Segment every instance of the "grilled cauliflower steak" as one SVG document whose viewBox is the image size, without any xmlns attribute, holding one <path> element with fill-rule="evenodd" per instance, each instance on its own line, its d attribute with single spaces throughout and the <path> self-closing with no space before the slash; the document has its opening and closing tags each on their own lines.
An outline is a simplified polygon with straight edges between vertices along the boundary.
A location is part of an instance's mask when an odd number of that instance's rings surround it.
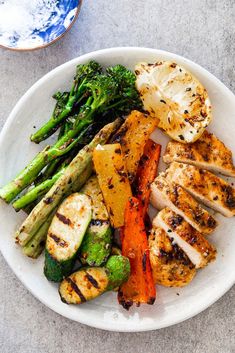
<svg viewBox="0 0 235 353">
<path fill-rule="evenodd" d="M 202 169 L 199 169 L 194 166 L 177 162 L 173 162 L 167 170 L 165 174 L 168 181 L 172 181 L 179 184 L 196 198 L 209 207 L 219 212 L 227 217 L 231 217 L 235 215 L 235 189 L 230 186 L 227 182 L 210 172 Z"/>
<path fill-rule="evenodd" d="M 183 189 L 180 185 L 173 182 L 169 182 L 165 177 L 165 173 L 161 173 L 154 181 L 151 186 L 151 202 L 154 207 L 160 210 L 168 206 L 168 207 L 181 216 L 192 226 L 197 230 L 202 233 L 206 235 L 210 234 L 216 228 L 217 224 L 216 220 L 204 209 L 201 206 L 188 192 Z"/>
<path fill-rule="evenodd" d="M 168 235 L 187 255 L 196 268 L 202 268 L 206 266 L 209 262 L 215 259 L 216 255 L 216 250 L 213 245 L 208 242 L 202 235 L 189 224 L 179 215 L 175 213 L 168 208 L 165 208 L 159 212 L 153 221 L 153 226 L 158 226 L 162 228 L 166 231 Z"/>
<path fill-rule="evenodd" d="M 211 103 L 206 90 L 198 80 L 187 70 L 178 64 L 167 61 L 161 61 L 154 64 L 140 63 L 136 65 L 135 72 L 137 77 L 136 86 L 140 94 L 145 109 L 152 115 L 160 119 L 158 127 L 162 129 L 173 139 L 185 143 L 190 143 L 196 141 L 202 134 L 212 119 L 211 108 Z"/>
<path fill-rule="evenodd" d="M 215 135 L 205 130 L 201 137 L 195 142 L 191 144 L 185 144 L 178 142 L 174 141 L 170 141 L 167 146 L 165 153 L 163 157 L 164 162 L 168 164 L 174 161 L 190 164 L 194 165 L 200 168 L 209 170 L 216 173 L 220 173 L 224 175 L 235 177 L 235 168 L 233 164 L 232 156 L 232 152 L 225 146 L 223 142 L 218 139 Z"/>
<path fill-rule="evenodd" d="M 161 285 L 169 287 L 182 287 L 188 284 L 192 280 L 196 273 L 195 267 L 189 259 L 187 255 L 175 244 L 173 244 L 168 236 L 164 230 L 158 227 L 154 227 L 149 237 L 150 259 L 152 270 L 154 282 Z"/>
</svg>

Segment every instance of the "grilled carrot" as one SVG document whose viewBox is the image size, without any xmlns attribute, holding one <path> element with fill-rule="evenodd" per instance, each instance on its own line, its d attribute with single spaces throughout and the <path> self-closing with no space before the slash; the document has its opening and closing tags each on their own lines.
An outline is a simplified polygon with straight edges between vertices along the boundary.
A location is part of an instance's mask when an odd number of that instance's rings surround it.
<svg viewBox="0 0 235 353">
<path fill-rule="evenodd" d="M 153 304 L 156 296 L 156 291 L 153 280 L 149 257 L 148 241 L 143 219 L 143 212 L 141 202 L 136 197 L 131 197 L 127 203 L 125 211 L 125 219 L 123 231 L 122 250 L 123 255 L 129 258 L 131 267 L 131 273 L 128 281 L 121 286 L 119 290 L 118 297 L 119 302 L 127 311 L 135 302 L 138 306 L 142 303 Z"/>
<path fill-rule="evenodd" d="M 142 202 L 143 214 L 146 215 L 147 209 L 149 204 L 150 192 L 151 192 L 150 187 L 156 176 L 160 157 L 161 150 L 161 146 L 150 139 L 146 143 L 144 148 L 144 152 L 140 160 L 137 172 L 135 184 L 135 189 L 136 187 L 135 193 L 138 199 Z"/>
</svg>

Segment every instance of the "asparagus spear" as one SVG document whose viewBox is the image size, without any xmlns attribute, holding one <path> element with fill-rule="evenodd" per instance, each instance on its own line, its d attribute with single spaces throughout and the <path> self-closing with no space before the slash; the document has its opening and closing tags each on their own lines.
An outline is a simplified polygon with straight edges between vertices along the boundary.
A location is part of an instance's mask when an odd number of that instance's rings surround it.
<svg viewBox="0 0 235 353">
<path fill-rule="evenodd" d="M 51 147 L 49 146 L 45 147 L 43 151 L 39 152 L 34 158 L 17 176 L 14 180 L 10 182 L 0 189 L 0 197 L 8 203 L 12 201 L 18 194 L 28 186 L 32 184 L 37 177 L 41 170 L 50 162 L 63 155 L 67 153 L 79 143 L 82 137 L 85 132 L 85 130 L 81 132 L 79 136 L 73 140 L 75 134 L 75 130 L 70 130 L 66 136 L 67 138 L 62 137 L 56 144 Z M 71 142 L 67 147 L 66 143 Z"/>
<path fill-rule="evenodd" d="M 44 181 L 52 177 L 53 177 L 54 174 L 58 172 L 58 167 L 60 167 L 60 165 L 64 160 L 65 156 L 63 156 L 55 159 L 47 165 L 44 171 L 38 175 L 34 182 L 35 185 L 41 184 Z M 61 127 L 57 140 L 59 140 L 64 134 L 68 132 L 71 127 L 71 123 L 66 121 Z M 76 150 L 74 150 L 73 153 L 69 152 L 69 157 L 66 158 L 67 163 L 68 165 L 74 156 L 75 156 L 74 151 L 76 154 Z"/>
<path fill-rule="evenodd" d="M 51 118 L 35 133 L 31 137 L 31 141 L 38 143 L 43 140 L 49 137 L 58 128 L 60 124 L 71 112 L 75 103 L 81 101 L 85 94 L 86 96 L 86 83 L 96 75 L 101 73 L 102 69 L 100 65 L 93 61 L 91 61 L 87 64 L 77 66 L 76 75 L 71 89 L 67 98 L 67 100 L 63 107 L 60 111 L 59 114 L 55 114 L 55 110 L 53 113 Z"/>
<path fill-rule="evenodd" d="M 90 143 L 81 150 L 68 166 L 63 174 L 56 182 L 48 192 L 32 211 L 26 219 L 16 234 L 16 238 L 20 245 L 24 246 L 28 242 L 29 242 L 38 231 L 41 226 L 46 220 L 48 216 L 60 203 L 63 199 L 65 197 L 72 192 L 79 190 L 92 173 L 92 156 L 94 148 L 99 144 L 104 144 L 115 130 L 120 126 L 121 120 L 117 118 L 114 122 L 107 125 L 98 133 Z"/>
<path fill-rule="evenodd" d="M 18 199 L 13 203 L 13 207 L 14 207 L 16 211 L 18 211 L 23 208 L 24 208 L 28 205 L 34 201 L 39 197 L 45 194 L 54 184 L 60 177 L 64 172 L 66 167 L 65 167 L 61 169 L 55 174 L 50 178 L 46 180 L 39 184 L 24 195 Z"/>
<path fill-rule="evenodd" d="M 44 248 L 48 230 L 54 215 L 55 213 L 55 209 L 49 216 L 42 226 L 40 227 L 38 231 L 33 237 L 23 248 L 23 253 L 27 256 L 35 259 L 40 255 Z"/>
</svg>

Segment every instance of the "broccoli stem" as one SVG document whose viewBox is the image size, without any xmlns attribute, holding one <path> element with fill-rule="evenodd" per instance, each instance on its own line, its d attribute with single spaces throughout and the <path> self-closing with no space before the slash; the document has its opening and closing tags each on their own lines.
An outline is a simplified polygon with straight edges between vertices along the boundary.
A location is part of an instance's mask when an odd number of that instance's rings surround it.
<svg viewBox="0 0 235 353">
<path fill-rule="evenodd" d="M 44 195 L 50 189 L 63 173 L 65 171 L 65 167 L 61 169 L 55 174 L 50 178 L 44 181 L 29 191 L 24 195 L 18 199 L 13 203 L 13 206 L 16 211 L 18 211 L 23 208 L 24 208 L 30 204 L 34 201 L 39 197 Z"/>
<path fill-rule="evenodd" d="M 86 64 L 79 65 L 77 66 L 76 75 L 71 89 L 69 93 L 65 92 L 64 94 L 58 93 L 55 97 L 57 100 L 57 104 L 55 108 L 51 118 L 35 133 L 31 137 L 31 141 L 38 143 L 43 140 L 44 140 L 54 133 L 54 132 L 69 115 L 73 109 L 75 105 L 78 106 L 80 105 L 82 100 L 86 97 L 88 92 L 87 90 L 86 83 L 88 82 L 98 74 L 100 74 L 102 70 L 101 66 L 97 62 L 91 61 Z"/>
<path fill-rule="evenodd" d="M 68 102 L 66 104 L 64 109 L 60 114 L 60 115 L 56 117 L 52 116 L 37 132 L 32 135 L 31 136 L 31 141 L 38 143 L 44 140 L 53 134 L 57 129 L 62 121 L 69 115 L 72 110 L 75 100 L 77 103 L 84 97 L 82 97 L 78 100 L 76 100 L 76 96 L 69 96 Z"/>
</svg>

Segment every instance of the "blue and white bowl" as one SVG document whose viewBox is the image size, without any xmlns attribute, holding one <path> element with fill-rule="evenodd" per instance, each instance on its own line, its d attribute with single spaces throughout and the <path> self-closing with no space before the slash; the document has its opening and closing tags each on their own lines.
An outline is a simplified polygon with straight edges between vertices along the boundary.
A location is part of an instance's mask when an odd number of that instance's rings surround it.
<svg viewBox="0 0 235 353">
<path fill-rule="evenodd" d="M 0 46 L 15 50 L 30 50 L 45 47 L 54 42 L 64 35 L 71 27 L 78 15 L 82 0 L 4 0 L 0 0 Z"/>
</svg>

